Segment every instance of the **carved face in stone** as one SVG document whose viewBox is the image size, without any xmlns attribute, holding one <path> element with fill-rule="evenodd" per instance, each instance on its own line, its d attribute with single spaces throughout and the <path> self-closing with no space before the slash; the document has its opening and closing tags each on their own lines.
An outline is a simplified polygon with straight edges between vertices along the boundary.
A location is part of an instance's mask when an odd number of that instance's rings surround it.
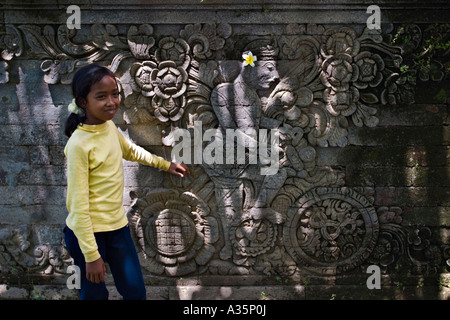
<svg viewBox="0 0 450 320">
<path fill-rule="evenodd" d="M 255 89 L 267 89 L 279 81 L 279 75 L 277 69 L 276 60 L 265 60 L 261 61 L 255 61 L 255 67 L 247 66 L 243 67 L 242 74 L 244 80 L 246 84 Z"/>
</svg>

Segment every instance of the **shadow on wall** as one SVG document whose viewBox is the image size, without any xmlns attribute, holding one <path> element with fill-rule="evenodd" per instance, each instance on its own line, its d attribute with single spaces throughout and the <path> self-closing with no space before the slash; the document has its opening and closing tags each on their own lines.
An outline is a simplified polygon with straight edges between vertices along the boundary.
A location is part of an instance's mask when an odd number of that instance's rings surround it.
<svg viewBox="0 0 450 320">
<path fill-rule="evenodd" d="M 27 270 L 31 273 L 42 270 L 45 274 L 64 273 L 70 261 L 61 243 L 62 229 L 66 215 L 65 204 L 65 190 L 66 184 L 64 155 L 62 151 L 66 142 L 61 123 L 65 123 L 65 118 L 68 114 L 66 108 L 61 107 L 68 99 L 67 92 L 62 85 L 56 89 L 43 81 L 43 75 L 40 69 L 40 61 L 27 60 L 10 63 L 8 84 L 3 84 L 0 116 L 2 140 L 0 148 L 1 196 L 2 202 L 0 206 L 1 223 L 0 242 L 4 250 L 1 255 L 8 263 L 1 263 L 1 273 L 17 275 Z"/>
</svg>

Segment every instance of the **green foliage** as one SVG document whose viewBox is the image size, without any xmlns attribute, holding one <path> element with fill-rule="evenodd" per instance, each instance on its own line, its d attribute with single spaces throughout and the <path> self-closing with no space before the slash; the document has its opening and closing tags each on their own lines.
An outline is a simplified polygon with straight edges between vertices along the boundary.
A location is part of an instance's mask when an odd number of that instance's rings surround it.
<svg viewBox="0 0 450 320">
<path fill-rule="evenodd" d="M 450 76 L 450 61 L 448 61 L 448 56 L 450 48 L 450 24 L 435 24 L 431 25 L 423 31 L 421 41 L 418 43 L 417 34 L 413 34 L 407 31 L 408 29 L 401 26 L 391 40 L 391 44 L 402 47 L 407 51 L 413 48 L 412 52 L 408 52 L 403 63 L 400 67 L 400 72 L 404 74 L 414 72 L 419 74 L 422 78 L 440 78 L 436 75 L 444 73 L 444 77 Z"/>
</svg>

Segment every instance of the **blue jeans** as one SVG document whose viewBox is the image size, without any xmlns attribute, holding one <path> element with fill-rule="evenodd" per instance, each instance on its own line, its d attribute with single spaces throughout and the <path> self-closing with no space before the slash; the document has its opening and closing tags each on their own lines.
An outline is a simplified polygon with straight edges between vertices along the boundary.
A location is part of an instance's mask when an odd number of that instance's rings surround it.
<svg viewBox="0 0 450 320">
<path fill-rule="evenodd" d="M 94 233 L 98 248 L 100 254 L 105 263 L 108 263 L 117 289 L 122 296 L 124 300 L 146 300 L 146 290 L 139 261 L 133 241 L 131 237 L 129 227 L 125 227 L 114 231 Z M 72 230 L 65 226 L 64 231 L 66 246 L 69 253 L 74 260 L 74 264 L 80 268 L 81 278 L 80 300 L 107 300 L 109 295 L 106 286 L 104 282 L 96 284 L 86 279 L 86 263 L 78 243 L 78 240 Z"/>
</svg>

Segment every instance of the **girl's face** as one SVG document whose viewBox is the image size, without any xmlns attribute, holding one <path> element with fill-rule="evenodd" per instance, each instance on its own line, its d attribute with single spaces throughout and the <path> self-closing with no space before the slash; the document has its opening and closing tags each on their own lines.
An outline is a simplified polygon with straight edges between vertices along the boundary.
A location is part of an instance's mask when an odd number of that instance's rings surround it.
<svg viewBox="0 0 450 320">
<path fill-rule="evenodd" d="M 120 105 L 119 92 L 115 79 L 110 76 L 104 76 L 100 81 L 91 86 L 90 92 L 87 96 L 85 111 L 86 109 L 86 124 L 91 125 L 98 125 L 112 119 L 116 113 Z"/>
</svg>

